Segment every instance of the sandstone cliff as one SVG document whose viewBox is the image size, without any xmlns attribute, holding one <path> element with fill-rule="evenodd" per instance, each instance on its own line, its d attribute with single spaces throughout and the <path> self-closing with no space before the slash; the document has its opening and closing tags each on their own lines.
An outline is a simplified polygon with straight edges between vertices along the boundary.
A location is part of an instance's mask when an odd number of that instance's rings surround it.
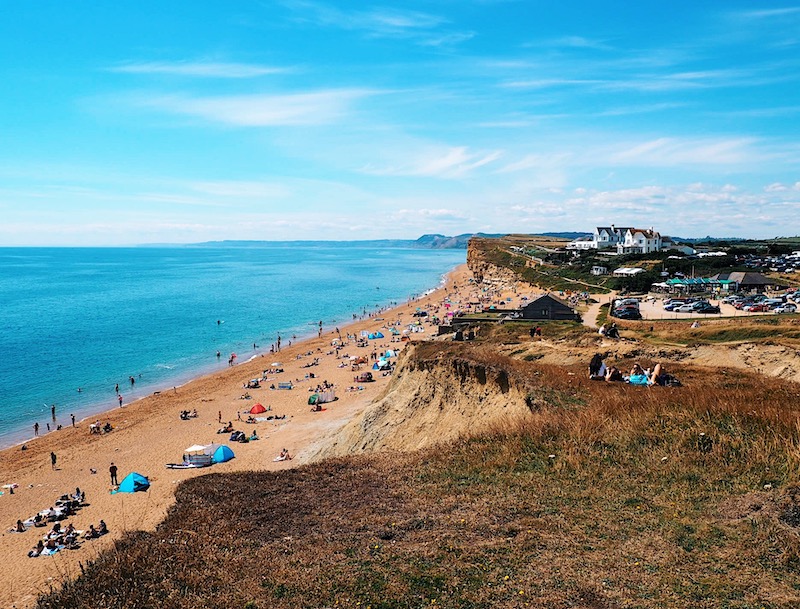
<svg viewBox="0 0 800 609">
<path fill-rule="evenodd" d="M 331 442 L 322 447 L 314 457 L 318 458 L 384 450 L 413 450 L 452 440 L 494 422 L 511 421 L 524 417 L 540 405 L 533 388 L 531 367 L 522 362 L 479 349 L 450 343 L 432 342 L 410 346 L 403 354 L 391 382 L 383 393 L 358 417 L 345 426 Z"/>
</svg>

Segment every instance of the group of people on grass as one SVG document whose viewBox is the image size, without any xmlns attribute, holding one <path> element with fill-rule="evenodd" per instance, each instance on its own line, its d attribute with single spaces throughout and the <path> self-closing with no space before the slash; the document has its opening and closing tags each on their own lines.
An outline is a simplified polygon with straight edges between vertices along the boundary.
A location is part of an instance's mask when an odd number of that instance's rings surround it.
<svg viewBox="0 0 800 609">
<path fill-rule="evenodd" d="M 646 386 L 659 385 L 663 386 L 680 384 L 673 375 L 669 374 L 661 363 L 657 364 L 651 369 L 644 369 L 639 363 L 635 363 L 629 373 L 625 375 L 615 366 L 607 366 L 601 353 L 596 353 L 592 358 L 589 364 L 589 380 L 603 380 L 607 382 L 624 382 L 633 385 Z"/>
</svg>

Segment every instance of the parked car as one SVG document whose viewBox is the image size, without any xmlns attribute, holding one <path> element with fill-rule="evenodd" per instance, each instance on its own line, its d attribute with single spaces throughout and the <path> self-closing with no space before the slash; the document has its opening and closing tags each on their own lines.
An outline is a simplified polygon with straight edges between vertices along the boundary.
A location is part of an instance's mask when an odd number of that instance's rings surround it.
<svg viewBox="0 0 800 609">
<path fill-rule="evenodd" d="M 683 306 L 690 305 L 695 300 L 691 299 L 676 299 L 663 306 L 664 310 L 669 311 L 674 311 L 678 308 Z"/>
<path fill-rule="evenodd" d="M 675 312 L 686 313 L 690 313 L 694 311 L 694 306 L 693 302 L 688 304 L 684 304 L 676 307 L 677 308 L 675 308 L 671 310 Z"/>
<path fill-rule="evenodd" d="M 700 306 L 695 308 L 694 312 L 702 314 L 720 314 L 720 307 L 709 303 L 704 303 Z"/>
<path fill-rule="evenodd" d="M 749 312 L 765 312 L 769 310 L 768 305 L 761 303 L 754 303 L 743 306 L 743 310 Z"/>
<path fill-rule="evenodd" d="M 643 318 L 638 308 L 633 308 L 633 307 L 614 311 L 614 316 L 620 319 L 629 320 L 638 320 Z"/>
<path fill-rule="evenodd" d="M 791 303 L 787 303 L 774 308 L 774 312 L 779 314 L 782 313 L 788 313 L 792 314 L 797 312 L 797 305 Z"/>
</svg>

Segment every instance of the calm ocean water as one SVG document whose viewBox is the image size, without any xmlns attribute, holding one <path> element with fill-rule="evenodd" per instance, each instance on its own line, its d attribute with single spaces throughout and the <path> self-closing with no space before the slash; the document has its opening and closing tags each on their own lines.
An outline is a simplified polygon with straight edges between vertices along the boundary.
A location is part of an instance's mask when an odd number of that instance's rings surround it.
<svg viewBox="0 0 800 609">
<path fill-rule="evenodd" d="M 39 421 L 41 434 L 52 421 L 50 407 L 55 404 L 58 423 L 68 426 L 71 412 L 79 418 L 118 406 L 114 388 L 117 383 L 126 403 L 160 389 L 182 383 L 201 374 L 227 366 L 227 355 L 234 351 L 242 362 L 254 354 L 253 343 L 267 351 L 280 332 L 284 345 L 294 333 L 299 338 L 316 334 L 316 323 L 322 320 L 327 329 L 352 320 L 352 314 L 408 299 L 438 285 L 444 273 L 466 260 L 464 250 L 426 250 L 355 242 L 303 243 L 293 242 L 249 246 L 125 248 L 0 248 L 0 301 L 2 308 L 0 343 L 0 445 L 5 446 L 32 436 L 34 422 Z"/>
</svg>

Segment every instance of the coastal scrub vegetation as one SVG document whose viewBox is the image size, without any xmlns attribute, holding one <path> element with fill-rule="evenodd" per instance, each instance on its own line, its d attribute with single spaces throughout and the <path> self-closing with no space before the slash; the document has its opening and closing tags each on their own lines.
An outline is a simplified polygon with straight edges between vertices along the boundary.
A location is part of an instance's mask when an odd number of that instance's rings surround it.
<svg viewBox="0 0 800 609">
<path fill-rule="evenodd" d="M 796 384 L 744 372 L 680 367 L 684 387 L 648 388 L 588 381 L 581 366 L 555 366 L 517 360 L 508 378 L 525 384 L 532 408 L 524 421 L 499 423 L 470 437 L 410 454 L 379 454 L 327 460 L 288 471 L 206 475 L 186 481 L 177 489 L 177 501 L 164 522 L 153 533 L 130 533 L 86 567 L 83 575 L 38 600 L 39 609 L 158 607 L 169 608 L 366 607 L 385 609 L 412 607 L 482 608 L 497 607 L 600 608 L 790 608 L 800 604 L 800 392 Z M 456 353 L 451 346 L 425 345 L 416 357 L 427 362 Z M 462 355 L 485 367 L 506 365 L 509 358 Z"/>
</svg>

